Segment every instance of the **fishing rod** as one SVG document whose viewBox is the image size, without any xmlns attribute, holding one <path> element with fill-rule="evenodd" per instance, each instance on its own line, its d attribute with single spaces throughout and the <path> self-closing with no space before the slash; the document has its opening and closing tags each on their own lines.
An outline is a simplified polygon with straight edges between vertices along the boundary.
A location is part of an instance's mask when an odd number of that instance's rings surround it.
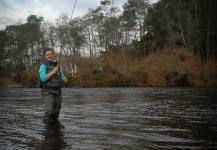
<svg viewBox="0 0 217 150">
<path fill-rule="evenodd" d="M 68 32 L 69 34 L 69 28 L 70 22 L 72 18 L 74 11 L 77 1 L 78 0 L 75 0 L 75 1 L 71 15 L 71 16 L 68 23 L 67 28 L 66 39 L 67 37 Z M 58 62 L 59 64 L 61 59 L 63 46 L 61 46 L 60 49 L 60 53 Z"/>
</svg>

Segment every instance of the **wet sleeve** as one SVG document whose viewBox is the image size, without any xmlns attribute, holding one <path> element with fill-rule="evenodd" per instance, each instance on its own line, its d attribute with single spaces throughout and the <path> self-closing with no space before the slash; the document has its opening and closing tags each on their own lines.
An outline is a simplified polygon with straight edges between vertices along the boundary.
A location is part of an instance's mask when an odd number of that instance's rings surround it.
<svg viewBox="0 0 217 150">
<path fill-rule="evenodd" d="M 46 80 L 46 65 L 42 64 L 40 67 L 39 72 L 40 78 L 42 82 L 45 82 Z"/>
<path fill-rule="evenodd" d="M 60 69 L 61 79 L 64 79 L 65 77 L 65 75 L 64 75 L 62 67 L 60 65 Z"/>
</svg>

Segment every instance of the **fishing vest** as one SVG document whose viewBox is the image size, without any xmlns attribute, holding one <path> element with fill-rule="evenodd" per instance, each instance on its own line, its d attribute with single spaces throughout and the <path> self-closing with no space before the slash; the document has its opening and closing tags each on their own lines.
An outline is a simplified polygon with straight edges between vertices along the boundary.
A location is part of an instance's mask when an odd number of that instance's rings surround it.
<svg viewBox="0 0 217 150">
<path fill-rule="evenodd" d="M 53 76 L 46 81 L 44 82 L 42 82 L 42 87 L 47 88 L 45 87 L 50 88 L 60 88 L 62 85 L 60 71 L 59 69 L 59 73 L 54 74 Z M 47 74 L 53 71 L 54 67 L 55 66 L 52 66 L 46 65 L 46 74 Z"/>
</svg>

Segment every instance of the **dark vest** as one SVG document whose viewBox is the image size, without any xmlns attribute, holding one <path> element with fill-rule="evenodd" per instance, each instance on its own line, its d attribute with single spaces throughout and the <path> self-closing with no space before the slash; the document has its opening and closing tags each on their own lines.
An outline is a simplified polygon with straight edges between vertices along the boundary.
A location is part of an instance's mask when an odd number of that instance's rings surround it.
<svg viewBox="0 0 217 150">
<path fill-rule="evenodd" d="M 53 76 L 46 81 L 44 82 L 42 82 L 42 85 L 45 89 L 46 87 L 49 88 L 60 88 L 62 84 L 61 81 L 61 79 L 60 70 L 59 73 L 54 74 Z M 46 67 L 46 74 L 50 73 L 52 70 L 53 72 L 54 66 L 52 66 L 46 65 L 47 69 Z"/>
</svg>

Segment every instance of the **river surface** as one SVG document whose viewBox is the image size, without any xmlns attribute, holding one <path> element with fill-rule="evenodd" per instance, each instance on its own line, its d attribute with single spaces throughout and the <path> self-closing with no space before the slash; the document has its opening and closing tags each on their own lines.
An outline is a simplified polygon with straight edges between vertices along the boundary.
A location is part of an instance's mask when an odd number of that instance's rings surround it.
<svg viewBox="0 0 217 150">
<path fill-rule="evenodd" d="M 85 149 L 83 150 L 126 149 L 158 150 L 167 149 L 193 149 L 197 150 L 204 149 L 217 149 L 217 89 L 213 88 L 192 88 L 156 87 L 147 87 L 143 88 L 63 88 L 63 101 L 59 121 L 51 124 L 43 124 L 42 119 L 44 108 L 41 98 L 40 89 L 36 88 L 0 88 L 0 149 L 38 150 L 64 150 Z"/>
</svg>

